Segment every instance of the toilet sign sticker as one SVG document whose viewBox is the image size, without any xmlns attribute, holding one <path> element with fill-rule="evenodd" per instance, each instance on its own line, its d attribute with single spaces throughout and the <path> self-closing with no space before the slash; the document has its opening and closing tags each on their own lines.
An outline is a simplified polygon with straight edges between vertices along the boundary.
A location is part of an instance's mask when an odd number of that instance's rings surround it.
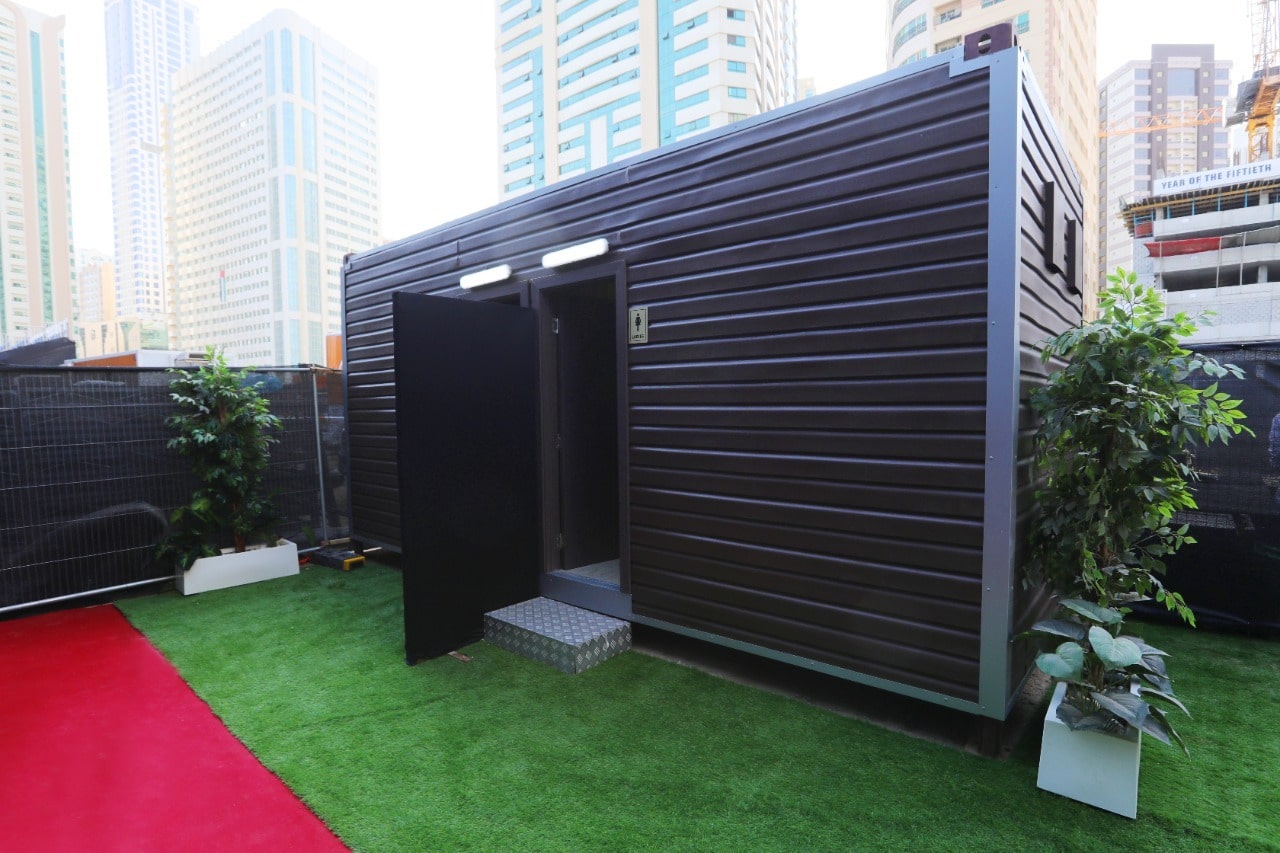
<svg viewBox="0 0 1280 853">
<path fill-rule="evenodd" d="M 648 326 L 647 307 L 634 307 L 629 310 L 629 344 L 648 343 Z"/>
</svg>

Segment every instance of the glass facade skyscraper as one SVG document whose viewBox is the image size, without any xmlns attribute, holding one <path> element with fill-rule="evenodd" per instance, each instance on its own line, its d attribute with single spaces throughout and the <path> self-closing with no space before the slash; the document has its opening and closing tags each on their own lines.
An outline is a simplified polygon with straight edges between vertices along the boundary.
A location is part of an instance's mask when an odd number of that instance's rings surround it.
<svg viewBox="0 0 1280 853">
<path fill-rule="evenodd" d="M 0 200 L 0 348 L 39 334 L 56 323 L 69 323 L 73 318 L 73 254 L 63 38 L 64 18 L 47 16 L 5 0 L 0 0 L 0 148 L 5 195 Z"/>
<path fill-rule="evenodd" d="M 170 95 L 172 74 L 195 58 L 199 51 L 198 13 L 195 6 L 178 0 L 106 0 L 104 11 L 106 40 L 108 116 L 111 151 L 112 191 L 116 267 L 116 315 L 136 330 L 127 343 L 128 348 L 167 348 L 168 279 L 165 252 L 166 199 L 165 195 L 163 117 Z"/>
<path fill-rule="evenodd" d="M 325 334 L 340 330 L 340 275 L 344 256 L 380 243 L 376 73 L 370 64 L 293 12 L 277 11 L 175 75 L 168 125 L 171 216 L 170 246 L 175 282 L 174 314 L 180 346 L 190 349 L 219 344 L 235 362 L 260 365 L 325 364 Z"/>
<path fill-rule="evenodd" d="M 796 100 L 795 0 L 733 0 L 729 4 L 698 0 L 497 0 L 500 193 L 505 199 L 661 145 L 675 142 L 706 129 L 719 127 Z"/>
</svg>

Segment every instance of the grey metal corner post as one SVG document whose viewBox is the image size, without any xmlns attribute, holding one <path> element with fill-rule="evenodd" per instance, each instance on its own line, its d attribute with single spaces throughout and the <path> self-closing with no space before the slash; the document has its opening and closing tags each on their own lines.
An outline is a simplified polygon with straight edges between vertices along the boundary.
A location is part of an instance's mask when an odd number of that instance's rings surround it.
<svg viewBox="0 0 1280 853">
<path fill-rule="evenodd" d="M 328 520 L 327 500 L 326 495 L 327 483 L 321 422 L 321 415 L 318 392 L 318 369 L 312 368 L 309 372 L 312 396 L 317 470 L 317 489 L 319 496 L 321 527 L 321 542 L 327 544 L 331 538 Z"/>
<path fill-rule="evenodd" d="M 1013 586 L 1017 581 L 1015 569 L 1017 434 L 1019 402 L 1019 341 L 1021 241 L 1019 208 L 1022 153 L 1022 116 L 1024 112 L 1023 61 L 1020 50 L 1011 49 L 990 56 L 991 91 L 988 256 L 988 320 L 983 551 L 979 696 L 980 715 L 997 719 L 1005 718 L 1010 669 Z"/>
</svg>

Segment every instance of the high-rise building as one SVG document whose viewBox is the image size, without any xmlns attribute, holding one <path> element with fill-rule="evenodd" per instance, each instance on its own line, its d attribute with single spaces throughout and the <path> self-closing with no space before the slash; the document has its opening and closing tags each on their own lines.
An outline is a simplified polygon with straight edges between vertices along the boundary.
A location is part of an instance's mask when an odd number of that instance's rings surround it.
<svg viewBox="0 0 1280 853">
<path fill-rule="evenodd" d="M 73 336 L 77 343 L 79 356 L 97 356 L 125 351 L 140 340 L 137 334 L 131 336 L 127 333 L 135 330 L 137 324 L 126 321 L 123 325 L 117 320 L 117 303 L 115 289 L 114 265 L 108 256 L 100 252 L 90 251 L 84 253 L 79 266 L 78 281 L 79 285 L 78 314 Z"/>
<path fill-rule="evenodd" d="M 0 145 L 5 193 L 0 208 L 0 338 L 15 342 L 40 333 L 47 326 L 72 321 L 74 281 L 65 79 L 62 17 L 50 17 L 5 0 L 0 0 Z"/>
<path fill-rule="evenodd" d="M 1027 52 L 1031 68 L 1080 178 L 1085 200 L 1085 253 L 1084 280 L 1087 312 L 1092 309 L 1097 281 L 1097 175 L 1096 56 L 1097 0 L 888 0 L 886 54 L 890 69 L 959 45 L 965 35 L 1002 22 L 1011 22 L 1020 47 Z"/>
<path fill-rule="evenodd" d="M 168 126 L 170 241 L 174 280 L 174 316 L 180 348 L 225 347 L 229 357 L 241 363 L 268 364 L 325 363 L 325 334 L 340 329 L 340 275 L 344 255 L 380 243 L 379 166 L 375 68 L 320 30 L 292 12 L 277 11 L 175 75 Z"/>
<path fill-rule="evenodd" d="M 497 0 L 497 42 L 500 186 L 502 198 L 511 197 L 640 152 L 792 102 L 796 91 L 795 0 L 685 0 L 589 0 L 559 4 L 542 0 Z"/>
<path fill-rule="evenodd" d="M 170 98 L 172 74 L 199 55 L 198 14 L 194 6 L 180 0 L 105 0 L 108 119 L 110 141 L 117 286 L 115 312 L 147 333 L 148 346 L 166 348 L 168 300 L 164 234 L 165 210 L 163 112 Z"/>
<path fill-rule="evenodd" d="M 1231 61 L 1216 59 L 1213 44 L 1177 45 L 1152 45 L 1150 59 L 1129 61 L 1106 77 L 1098 86 L 1098 114 L 1104 135 L 1099 138 L 1099 168 L 1100 276 L 1118 267 L 1136 271 L 1147 280 L 1154 278 L 1149 255 L 1145 250 L 1135 251 L 1135 242 L 1121 213 L 1123 204 L 1151 194 L 1154 179 L 1199 172 L 1227 166 L 1231 160 L 1228 133 L 1221 121 L 1230 86 Z M 1158 128 L 1136 132 L 1135 128 L 1154 125 Z"/>
</svg>

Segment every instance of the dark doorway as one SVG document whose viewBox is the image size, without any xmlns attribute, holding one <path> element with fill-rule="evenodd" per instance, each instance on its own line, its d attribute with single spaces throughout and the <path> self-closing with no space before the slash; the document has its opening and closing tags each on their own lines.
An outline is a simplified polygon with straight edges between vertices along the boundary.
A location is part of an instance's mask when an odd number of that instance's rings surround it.
<svg viewBox="0 0 1280 853">
<path fill-rule="evenodd" d="M 395 362 L 406 658 L 410 662 L 444 654 L 481 637 L 484 613 L 538 595 L 537 378 L 537 326 L 533 310 L 516 306 L 400 292 L 394 295 Z"/>
<path fill-rule="evenodd" d="M 545 339 L 543 368 L 551 375 L 544 377 L 544 438 L 551 446 L 543 449 L 549 475 L 544 494 L 552 541 L 546 568 L 552 571 L 572 571 L 617 585 L 619 574 L 619 512 L 618 333 L 614 273 L 542 289 Z"/>
</svg>

